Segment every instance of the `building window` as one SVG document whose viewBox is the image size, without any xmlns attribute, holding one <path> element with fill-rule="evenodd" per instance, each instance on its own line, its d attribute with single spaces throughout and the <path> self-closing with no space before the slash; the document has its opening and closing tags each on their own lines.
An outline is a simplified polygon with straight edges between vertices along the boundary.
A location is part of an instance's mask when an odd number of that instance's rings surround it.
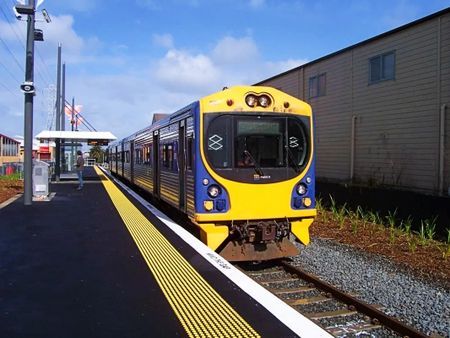
<svg viewBox="0 0 450 338">
<path fill-rule="evenodd" d="M 369 84 L 387 80 L 393 80 L 395 77 L 395 51 L 390 52 L 386 53 L 373 57 L 369 59 Z"/>
<path fill-rule="evenodd" d="M 312 98 L 326 95 L 326 73 L 322 73 L 322 74 L 316 76 L 310 77 L 309 82 L 309 98 Z"/>
</svg>

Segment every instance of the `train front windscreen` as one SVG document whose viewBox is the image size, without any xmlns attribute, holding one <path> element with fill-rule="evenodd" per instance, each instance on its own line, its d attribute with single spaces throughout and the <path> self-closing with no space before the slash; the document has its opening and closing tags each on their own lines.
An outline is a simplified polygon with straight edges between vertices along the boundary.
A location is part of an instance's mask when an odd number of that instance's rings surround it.
<svg viewBox="0 0 450 338">
<path fill-rule="evenodd" d="M 250 114 L 240 113 L 242 114 L 209 114 L 205 116 L 205 129 L 204 148 L 207 160 L 212 168 L 221 176 L 235 181 L 269 183 L 285 180 L 297 176 L 307 163 L 310 151 L 309 130 L 309 118 L 284 115 Z"/>
</svg>

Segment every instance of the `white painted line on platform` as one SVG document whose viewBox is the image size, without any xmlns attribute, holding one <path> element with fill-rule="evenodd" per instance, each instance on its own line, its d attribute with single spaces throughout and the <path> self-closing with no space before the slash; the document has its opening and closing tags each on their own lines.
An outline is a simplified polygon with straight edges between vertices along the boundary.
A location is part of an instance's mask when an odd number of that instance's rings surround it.
<svg viewBox="0 0 450 338">
<path fill-rule="evenodd" d="M 235 267 L 192 235 L 182 227 L 174 222 L 166 215 L 154 207 L 152 204 L 145 200 L 124 184 L 113 177 L 105 170 L 101 168 L 115 183 L 119 185 L 150 211 L 171 229 L 181 238 L 203 257 L 227 277 L 276 317 L 285 325 L 300 337 L 312 337 L 316 338 L 325 337 L 330 338 L 334 337 L 312 321 L 295 310 Z"/>
</svg>

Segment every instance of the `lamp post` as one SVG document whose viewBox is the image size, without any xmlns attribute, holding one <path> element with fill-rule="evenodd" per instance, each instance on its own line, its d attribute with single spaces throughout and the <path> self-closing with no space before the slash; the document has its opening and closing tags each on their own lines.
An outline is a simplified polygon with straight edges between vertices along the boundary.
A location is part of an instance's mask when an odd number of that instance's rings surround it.
<svg viewBox="0 0 450 338">
<path fill-rule="evenodd" d="M 28 15 L 27 24 L 26 64 L 25 77 L 25 82 L 21 85 L 21 89 L 24 93 L 25 98 L 24 99 L 24 205 L 32 205 L 32 166 L 33 122 L 33 99 L 35 91 L 34 84 L 34 51 L 35 29 L 35 22 L 34 18 L 35 12 L 35 0 L 29 0 L 28 5 L 19 5 L 15 6 L 16 11 L 20 14 Z"/>
<path fill-rule="evenodd" d="M 35 29 L 35 0 L 29 0 L 27 5 L 18 5 L 14 6 L 14 10 L 17 14 L 17 18 L 20 19 L 21 15 L 27 15 L 27 33 L 26 58 L 25 81 L 20 87 L 24 94 L 24 177 L 24 205 L 32 205 L 32 156 L 33 134 L 33 99 L 35 94 L 34 77 L 34 41 L 43 41 L 43 34 L 41 29 Z M 46 21 L 49 22 L 49 18 L 47 13 Z"/>
</svg>

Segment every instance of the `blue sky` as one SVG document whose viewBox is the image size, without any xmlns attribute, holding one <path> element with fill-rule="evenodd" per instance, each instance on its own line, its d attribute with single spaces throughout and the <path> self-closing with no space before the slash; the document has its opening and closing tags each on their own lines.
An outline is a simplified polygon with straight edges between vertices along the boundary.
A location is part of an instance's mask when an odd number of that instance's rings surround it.
<svg viewBox="0 0 450 338">
<path fill-rule="evenodd" d="M 97 130 L 110 131 L 120 139 L 150 124 L 153 113 L 169 113 L 205 95 L 235 84 L 252 84 L 259 81 L 395 28 L 448 7 L 450 2 L 442 0 L 315 0 L 130 0 L 126 1 L 112 0 L 45 0 L 37 10 L 45 8 L 53 19 L 51 23 L 37 22 L 36 26 L 44 31 L 44 42 L 36 42 L 35 77 L 37 91 L 34 110 L 34 135 L 50 126 L 55 94 L 57 44 L 62 43 L 64 61 L 67 67 L 66 98 L 82 105 L 82 113 Z M 11 9 L 16 0 L 0 0 L 0 132 L 9 136 L 23 135 L 23 95 L 18 88 L 24 78 L 25 42 L 26 22 L 16 20 Z"/>
</svg>

